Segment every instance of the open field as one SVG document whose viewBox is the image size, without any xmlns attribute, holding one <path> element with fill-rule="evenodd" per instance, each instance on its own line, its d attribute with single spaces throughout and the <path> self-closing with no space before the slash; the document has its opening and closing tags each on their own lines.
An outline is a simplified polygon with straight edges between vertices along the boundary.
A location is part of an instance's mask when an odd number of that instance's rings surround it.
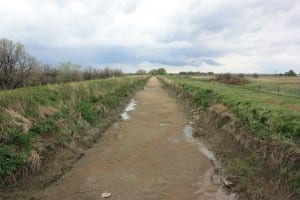
<svg viewBox="0 0 300 200">
<path fill-rule="evenodd" d="M 252 89 L 260 91 L 269 92 L 276 94 L 278 94 L 296 96 L 300 97 L 300 77 L 295 77 L 275 76 L 261 76 L 257 78 L 250 78 L 249 77 L 250 83 L 244 86 L 247 88 Z"/>
<path fill-rule="evenodd" d="M 300 77 L 278 76 L 258 76 L 258 78 L 255 78 L 251 76 L 245 76 L 246 79 L 250 81 L 251 82 L 242 86 L 242 87 L 262 92 L 264 92 L 283 95 L 300 97 Z M 213 76 L 189 76 L 195 79 L 205 80 L 207 81 L 215 77 Z"/>
<path fill-rule="evenodd" d="M 79 151 L 81 147 L 85 147 L 90 146 L 92 140 L 96 138 L 101 134 L 100 130 L 108 126 L 113 119 L 112 112 L 121 105 L 128 99 L 128 96 L 138 89 L 142 89 L 148 78 L 145 76 L 136 76 L 132 77 L 112 78 L 102 80 L 97 80 L 51 85 L 36 87 L 22 88 L 10 91 L 0 91 L 0 179 L 2 184 L 9 185 L 15 184 L 18 178 L 27 177 L 38 172 L 45 162 L 49 162 L 53 154 L 60 154 L 60 149 L 71 149 Z M 98 131 L 92 132 L 92 127 L 97 127 Z"/>
<path fill-rule="evenodd" d="M 223 141 L 215 145 L 220 151 L 221 158 L 225 156 L 224 162 L 227 163 L 227 173 L 234 171 L 233 175 L 244 188 L 243 190 L 247 191 L 251 184 L 258 186 L 258 176 L 265 177 L 266 186 L 268 182 L 277 181 L 279 185 L 286 185 L 299 196 L 300 182 L 299 168 L 300 120 L 300 99 L 290 95 L 280 95 L 267 92 L 261 92 L 241 86 L 228 85 L 201 79 L 170 76 L 168 77 L 161 77 L 164 85 L 175 93 L 177 98 L 187 100 L 194 108 L 196 114 L 196 118 L 210 118 L 207 123 L 212 126 L 224 129 L 224 134 L 214 138 L 212 143 L 217 143 L 214 141 Z M 199 132 L 199 135 L 205 134 L 208 139 L 214 136 Z M 203 129 L 203 120 L 198 123 Z M 267 79 L 271 84 L 273 80 Z M 276 178 L 271 181 L 271 177 Z M 229 147 L 228 152 L 225 149 Z"/>
</svg>

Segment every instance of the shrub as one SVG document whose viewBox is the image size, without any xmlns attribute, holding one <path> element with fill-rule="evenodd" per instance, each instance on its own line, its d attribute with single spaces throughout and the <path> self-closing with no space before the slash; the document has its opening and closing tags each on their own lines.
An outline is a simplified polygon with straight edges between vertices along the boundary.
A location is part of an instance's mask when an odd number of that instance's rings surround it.
<svg viewBox="0 0 300 200">
<path fill-rule="evenodd" d="M 211 80 L 214 81 L 222 83 L 236 85 L 240 85 L 245 84 L 250 82 L 245 78 L 243 74 L 237 75 L 235 75 L 228 73 L 224 74 L 220 74 L 218 75 L 213 79 Z"/>
<path fill-rule="evenodd" d="M 285 76 L 297 76 L 297 75 L 293 70 L 289 70 L 289 71 L 284 73 Z"/>
</svg>

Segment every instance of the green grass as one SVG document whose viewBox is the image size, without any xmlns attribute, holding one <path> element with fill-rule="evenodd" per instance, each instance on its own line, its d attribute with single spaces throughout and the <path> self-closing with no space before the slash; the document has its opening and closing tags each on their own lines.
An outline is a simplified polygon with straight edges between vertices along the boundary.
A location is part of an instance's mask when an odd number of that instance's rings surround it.
<svg viewBox="0 0 300 200">
<path fill-rule="evenodd" d="M 13 152 L 11 148 L 8 146 L 1 146 L 0 149 L 0 177 L 6 177 L 16 172 L 25 166 L 27 158 L 25 154 L 21 152 L 20 153 L 16 152 Z"/>
<path fill-rule="evenodd" d="M 214 82 L 204 79 L 187 78 L 172 76 L 160 77 L 166 87 L 174 91 L 177 97 L 186 99 L 194 106 L 203 110 L 207 110 L 212 105 L 216 103 L 224 104 L 235 116 L 244 128 L 248 129 L 247 133 L 253 136 L 254 141 L 259 141 L 263 143 L 256 144 L 256 147 L 248 149 L 250 153 L 241 157 L 234 159 L 232 163 L 226 169 L 239 177 L 237 181 L 247 187 L 259 172 L 266 173 L 274 169 L 274 177 L 279 177 L 280 183 L 286 183 L 296 195 L 298 197 L 300 196 L 299 165 L 296 160 L 298 155 L 295 149 L 299 147 L 300 143 L 300 98 L 292 95 L 258 91 L 241 86 L 228 85 Z M 274 158 L 272 153 L 283 156 L 282 160 L 278 160 L 279 164 L 274 165 Z M 222 119 L 216 119 L 215 123 L 218 128 L 223 125 Z M 268 79 L 269 84 L 273 84 L 272 80 Z M 251 153 L 256 154 L 256 156 L 252 157 Z M 260 149 L 268 149 L 265 152 Z M 290 152 L 292 148 L 294 153 Z M 262 166 L 266 165 L 267 169 Z M 260 160 L 256 158 L 264 158 Z"/>
<path fill-rule="evenodd" d="M 148 77 L 144 76 L 134 76 L 130 77 L 111 78 L 103 80 L 95 80 L 35 87 L 22 88 L 14 90 L 0 92 L 0 167 L 0 181 L 26 167 L 28 158 L 31 152 L 35 151 L 42 155 L 45 150 L 50 151 L 69 142 L 79 135 L 88 134 L 88 129 L 104 122 L 108 122 L 111 118 L 110 114 L 115 109 L 133 92 L 145 85 Z"/>
<path fill-rule="evenodd" d="M 278 94 L 287 95 L 300 97 L 300 77 L 290 77 L 270 76 L 261 76 L 263 77 L 255 78 L 250 78 L 250 83 L 244 86 L 247 88 L 265 92 L 270 92 L 276 94 Z"/>
<path fill-rule="evenodd" d="M 238 86 L 234 86 L 195 79 L 174 77 L 167 77 L 182 87 L 184 91 L 194 93 L 193 103 L 206 108 L 211 104 L 216 102 L 220 102 L 226 105 L 254 135 L 260 138 L 267 138 L 274 137 L 279 138 L 292 139 L 295 143 L 299 144 L 300 140 L 300 99 L 294 97 L 272 94 L 259 92 Z"/>
<path fill-rule="evenodd" d="M 288 96 L 292 96 L 299 97 L 300 99 L 300 77 L 277 76 L 260 76 L 257 78 L 255 78 L 251 76 L 245 76 L 246 79 L 250 81 L 249 83 L 242 86 L 241 87 L 261 92 L 270 93 Z M 191 77 L 195 79 L 208 81 L 210 79 L 215 77 L 211 76 L 188 76 L 186 77 Z"/>
</svg>

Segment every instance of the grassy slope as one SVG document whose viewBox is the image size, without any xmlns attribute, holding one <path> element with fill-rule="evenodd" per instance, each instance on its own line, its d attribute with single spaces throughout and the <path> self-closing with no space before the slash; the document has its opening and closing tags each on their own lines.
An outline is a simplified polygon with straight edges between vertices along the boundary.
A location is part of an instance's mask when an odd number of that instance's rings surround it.
<svg viewBox="0 0 300 200">
<path fill-rule="evenodd" d="M 134 92 L 138 88 L 143 87 L 148 77 L 136 77 L 132 77 L 112 78 L 104 80 L 96 80 L 64 84 L 60 84 L 37 87 L 25 88 L 18 89 L 11 91 L 0 91 L 0 178 L 1 182 L 12 182 L 17 176 L 36 172 L 40 166 L 40 156 L 46 152 L 53 151 L 61 146 L 71 145 L 88 136 L 85 130 L 97 125 L 105 124 L 110 116 L 111 112 L 122 103 L 122 100 L 126 99 L 130 93 Z"/>
<path fill-rule="evenodd" d="M 260 138 L 274 137 L 284 139 L 292 138 L 295 143 L 299 144 L 300 134 L 300 99 L 293 97 L 269 94 L 246 89 L 238 86 L 232 86 L 193 79 L 173 77 L 171 79 L 182 86 L 187 90 L 196 91 L 197 93 L 200 105 L 203 101 L 207 101 L 207 106 L 212 103 L 218 101 L 224 103 L 241 121 L 255 135 Z"/>
<path fill-rule="evenodd" d="M 250 179 L 255 179 L 254 174 L 256 175 L 273 173 L 274 178 L 278 177 L 280 181 L 288 184 L 290 188 L 293 190 L 298 198 L 300 195 L 299 151 L 294 149 L 299 149 L 300 129 L 300 99 L 292 97 L 259 92 L 236 86 L 231 86 L 223 84 L 194 79 L 177 77 L 171 76 L 163 79 L 167 86 L 176 91 L 177 95 L 185 95 L 191 102 L 194 106 L 199 107 L 205 110 L 215 103 L 222 103 L 228 108 L 249 131 L 249 133 L 257 140 L 253 141 L 254 146 L 247 150 L 250 153 L 245 155 L 242 154 L 237 163 L 232 162 L 227 169 L 233 168 L 237 169 L 234 173 L 242 171 L 241 178 L 251 183 Z M 246 171 L 251 171 L 252 176 L 246 177 Z M 259 158 L 252 161 L 252 154 Z M 265 148 L 269 151 L 260 151 Z M 249 187 L 249 185 L 244 183 L 245 187 Z M 257 170 L 257 174 L 252 173 Z M 233 148 L 233 152 L 237 151 Z M 260 144 L 265 146 L 258 146 Z"/>
</svg>

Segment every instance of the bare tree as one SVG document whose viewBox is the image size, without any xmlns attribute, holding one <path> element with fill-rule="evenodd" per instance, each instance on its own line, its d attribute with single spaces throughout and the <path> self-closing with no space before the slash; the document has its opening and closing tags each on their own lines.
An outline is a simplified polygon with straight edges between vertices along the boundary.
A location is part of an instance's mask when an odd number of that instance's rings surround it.
<svg viewBox="0 0 300 200">
<path fill-rule="evenodd" d="M 64 82 L 79 81 L 83 79 L 82 74 L 80 70 L 81 66 L 77 64 L 74 64 L 70 62 L 62 62 L 58 64 L 57 68 L 58 72 L 57 81 L 60 82 Z"/>
<path fill-rule="evenodd" d="M 114 76 L 120 76 L 124 73 L 119 69 L 112 69 L 108 67 L 101 69 L 94 69 L 90 67 L 83 71 L 80 65 L 69 62 L 65 62 L 59 63 L 56 67 L 50 66 L 52 65 L 38 63 L 36 59 L 28 54 L 22 44 L 18 43 L 5 39 L 0 39 L 0 89 L 12 89 L 25 86 L 32 86 L 49 84 L 54 83 L 68 82 L 85 80 L 107 78 Z"/>
<path fill-rule="evenodd" d="M 30 75 L 32 68 L 37 65 L 36 59 L 29 55 L 26 51 L 23 45 L 19 43 L 15 43 L 12 41 L 5 39 L 1 39 L 0 42 L 0 89 L 12 89 L 24 86 Z"/>
</svg>

